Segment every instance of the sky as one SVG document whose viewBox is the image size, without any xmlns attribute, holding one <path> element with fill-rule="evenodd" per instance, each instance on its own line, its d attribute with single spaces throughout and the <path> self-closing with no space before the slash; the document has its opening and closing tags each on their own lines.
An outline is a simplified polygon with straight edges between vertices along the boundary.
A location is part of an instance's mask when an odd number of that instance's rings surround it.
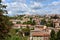
<svg viewBox="0 0 60 40">
<path fill-rule="evenodd" d="M 8 15 L 11 16 L 24 14 L 37 14 L 41 15 L 48 14 L 60 14 L 60 0 L 2 0 L 2 3 L 8 6 L 6 7 L 8 8 L 6 8 L 8 12 Z"/>
</svg>

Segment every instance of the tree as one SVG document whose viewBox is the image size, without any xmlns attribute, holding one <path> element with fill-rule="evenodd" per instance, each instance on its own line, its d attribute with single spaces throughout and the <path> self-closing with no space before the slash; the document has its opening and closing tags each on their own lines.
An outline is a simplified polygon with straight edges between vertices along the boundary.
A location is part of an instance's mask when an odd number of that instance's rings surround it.
<svg viewBox="0 0 60 40">
<path fill-rule="evenodd" d="M 50 34 L 50 40 L 55 40 L 56 38 L 55 31 L 53 29 Z"/>
<path fill-rule="evenodd" d="M 46 23 L 45 19 L 46 18 L 42 19 L 40 24 L 43 25 L 47 24 Z"/>
<path fill-rule="evenodd" d="M 21 24 L 21 22 L 19 21 L 15 24 Z"/>
<path fill-rule="evenodd" d="M 56 40 L 60 40 L 60 29 L 57 33 L 57 37 Z"/>
<path fill-rule="evenodd" d="M 48 23 L 47 21 L 45 25 L 48 27 L 54 27 L 53 24 L 54 23 L 50 21 L 50 23 L 48 20 Z"/>
<path fill-rule="evenodd" d="M 11 29 L 12 24 L 9 20 L 9 17 L 5 15 L 2 14 L 6 13 L 7 15 L 6 5 L 1 4 L 2 0 L 0 0 L 0 40 L 5 40 L 5 38 L 9 36 L 8 34 L 10 27 Z"/>
<path fill-rule="evenodd" d="M 51 16 L 52 19 L 58 19 L 59 18 L 58 15 L 54 15 L 53 17 Z"/>
<path fill-rule="evenodd" d="M 26 28 L 22 28 L 22 32 L 26 35 L 24 36 L 29 36 L 30 34 L 30 28 L 27 26 Z"/>
<path fill-rule="evenodd" d="M 32 21 L 31 19 L 30 21 L 24 22 L 22 23 L 25 24 L 36 25 L 36 24 L 35 20 Z"/>
<path fill-rule="evenodd" d="M 16 35 L 13 36 L 12 34 L 12 36 L 6 39 L 7 40 L 22 40 L 22 38 L 20 36 Z"/>
<path fill-rule="evenodd" d="M 34 19 L 31 24 L 32 25 L 36 25 L 36 23 Z"/>
</svg>

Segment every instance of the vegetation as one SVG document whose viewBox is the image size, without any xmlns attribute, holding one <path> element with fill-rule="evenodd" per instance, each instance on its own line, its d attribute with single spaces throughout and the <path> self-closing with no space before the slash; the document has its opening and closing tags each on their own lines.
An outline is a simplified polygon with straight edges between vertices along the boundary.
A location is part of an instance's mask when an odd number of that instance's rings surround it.
<svg viewBox="0 0 60 40">
<path fill-rule="evenodd" d="M 45 25 L 48 27 L 54 27 L 53 24 L 53 22 L 49 21 L 48 22 L 47 21 Z"/>
<path fill-rule="evenodd" d="M 45 19 L 42 19 L 40 24 L 43 25 L 47 24 L 46 23 Z"/>
<path fill-rule="evenodd" d="M 5 39 L 7 40 L 21 40 L 21 38 L 19 36 L 15 35 L 12 36 L 8 38 Z"/>
<path fill-rule="evenodd" d="M 42 19 L 40 24 L 42 25 L 46 25 L 48 27 L 54 27 L 53 22 L 52 23 L 51 19 L 47 19 L 49 20 L 47 21 L 44 19 L 46 18 Z"/>
<path fill-rule="evenodd" d="M 20 20 L 19 22 L 15 23 L 17 24 L 21 24 Z"/>
<path fill-rule="evenodd" d="M 50 36 L 50 40 L 55 40 L 56 39 L 56 35 L 54 30 L 52 30 Z"/>
<path fill-rule="evenodd" d="M 27 40 L 29 38 L 27 36 L 23 37 L 16 35 L 14 35 L 8 38 L 5 39 L 7 40 Z"/>
<path fill-rule="evenodd" d="M 55 16 L 51 16 L 51 19 L 58 19 L 59 18 L 56 14 Z"/>
<path fill-rule="evenodd" d="M 24 15 L 19 15 L 15 16 L 9 18 L 11 19 L 18 19 L 22 20 L 22 17 L 24 17 Z"/>
<path fill-rule="evenodd" d="M 22 32 L 26 35 L 24 36 L 29 36 L 30 34 L 30 29 L 27 25 L 27 28 L 22 28 Z"/>
<path fill-rule="evenodd" d="M 10 34 L 10 37 L 5 38 L 5 40 L 27 40 L 28 39 L 28 36 L 25 36 L 23 37 L 22 33 L 23 34 L 23 32 L 25 33 L 25 32 L 28 32 L 28 30 L 26 31 L 25 29 L 24 30 L 22 29 L 22 31 L 19 31 L 18 29 L 16 30 L 16 29 L 10 29 L 9 35 Z M 19 33 L 17 34 L 17 32 Z M 18 31 L 19 31 L 19 32 Z"/>
<path fill-rule="evenodd" d="M 56 40 L 60 40 L 60 30 L 57 32 L 57 35 L 56 38 L 57 36 Z"/>
<path fill-rule="evenodd" d="M 35 20 L 32 21 L 31 19 L 30 21 L 24 22 L 22 23 L 25 24 L 36 25 L 36 24 Z"/>
<path fill-rule="evenodd" d="M 1 5 L 0 10 L 0 40 L 5 40 L 5 38 L 9 37 L 9 33 L 8 35 L 10 29 L 12 25 L 13 24 L 9 21 L 9 17 L 2 14 L 5 14 L 3 13 L 7 14 L 7 10 L 3 10 L 6 9 L 6 5 L 1 4 L 2 0 L 0 0 L 0 7 Z"/>
<path fill-rule="evenodd" d="M 60 40 L 60 29 L 56 34 L 54 30 L 52 30 L 50 36 L 50 40 Z"/>
<path fill-rule="evenodd" d="M 11 17 L 4 15 L 4 13 L 7 14 L 8 13 L 6 9 L 6 5 L 3 5 L 1 2 L 3 1 L 1 0 L 0 1 L 0 7 L 1 5 L 0 10 L 0 40 L 27 40 L 29 35 L 30 35 L 30 29 L 27 25 L 27 28 L 21 28 L 21 31 L 18 30 L 20 29 L 12 29 L 11 26 L 13 25 L 12 22 L 9 21 L 9 19 L 18 19 L 22 20 L 24 18 L 21 18 L 25 16 L 24 15 L 20 15 L 12 17 Z M 60 29 L 57 33 L 56 35 L 54 30 L 52 30 L 50 36 L 50 40 L 60 40 Z M 48 27 L 54 27 L 53 24 L 54 23 L 50 20 L 49 19 L 46 23 L 45 17 L 42 21 L 41 19 L 41 25 L 46 25 Z M 32 25 L 36 25 L 36 24 L 35 20 L 31 20 L 34 18 L 30 17 L 26 17 L 26 18 L 30 18 L 30 21 L 25 22 L 22 24 L 27 24 L 28 26 L 28 24 Z M 53 18 L 52 16 L 51 19 L 54 18 L 52 19 L 57 19 L 58 18 L 56 14 Z M 17 24 L 21 24 L 20 20 L 19 22 L 15 23 Z M 39 17 L 40 19 L 40 16 L 36 16 Z M 24 33 L 25 37 L 23 35 Z M 33 27 L 32 30 L 34 29 Z M 18 31 L 18 35 L 17 33 Z"/>
</svg>

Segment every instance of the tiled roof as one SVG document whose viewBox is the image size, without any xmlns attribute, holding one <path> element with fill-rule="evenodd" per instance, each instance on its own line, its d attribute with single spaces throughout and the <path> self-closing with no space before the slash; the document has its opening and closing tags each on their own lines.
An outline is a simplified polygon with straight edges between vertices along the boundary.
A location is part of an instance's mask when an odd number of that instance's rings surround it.
<svg viewBox="0 0 60 40">
<path fill-rule="evenodd" d="M 34 32 L 33 31 L 32 36 L 38 36 L 45 37 L 49 37 L 49 34 L 48 33 L 40 32 Z"/>
<path fill-rule="evenodd" d="M 14 24 L 14 26 L 30 26 L 32 25 L 28 25 L 20 24 Z"/>
</svg>

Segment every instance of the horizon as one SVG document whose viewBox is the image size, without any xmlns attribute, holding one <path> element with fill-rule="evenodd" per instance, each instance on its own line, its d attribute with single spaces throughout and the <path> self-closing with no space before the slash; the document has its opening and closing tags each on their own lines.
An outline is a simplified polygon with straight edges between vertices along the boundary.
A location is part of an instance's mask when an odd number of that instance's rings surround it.
<svg viewBox="0 0 60 40">
<path fill-rule="evenodd" d="M 16 14 L 20 15 L 23 14 L 21 15 L 26 14 L 37 14 L 41 15 L 50 14 L 60 14 L 60 0 L 23 0 L 25 1 L 21 0 L 2 0 L 2 3 L 6 5 L 7 5 L 7 9 L 8 13 L 7 15 L 11 16 L 18 15 Z"/>
</svg>

